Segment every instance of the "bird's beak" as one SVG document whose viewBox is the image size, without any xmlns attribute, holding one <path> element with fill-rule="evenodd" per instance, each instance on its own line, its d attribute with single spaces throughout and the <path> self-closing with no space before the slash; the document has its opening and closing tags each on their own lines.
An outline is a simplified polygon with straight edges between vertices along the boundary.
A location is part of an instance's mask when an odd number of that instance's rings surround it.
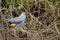
<svg viewBox="0 0 60 40">
<path fill-rule="evenodd" d="M 16 24 L 11 24 L 10 23 L 9 28 L 15 28 Z"/>
</svg>

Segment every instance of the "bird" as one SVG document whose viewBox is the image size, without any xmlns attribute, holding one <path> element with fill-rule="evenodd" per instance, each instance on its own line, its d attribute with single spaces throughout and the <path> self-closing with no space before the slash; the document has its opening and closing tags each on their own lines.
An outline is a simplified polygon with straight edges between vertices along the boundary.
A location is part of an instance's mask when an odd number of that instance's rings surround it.
<svg viewBox="0 0 60 40">
<path fill-rule="evenodd" d="M 23 28 L 21 28 L 25 26 L 25 22 L 26 18 L 25 12 L 22 12 L 20 16 L 13 18 L 9 20 L 8 21 L 9 25 L 10 23 L 10 28 L 14 28 L 18 27 L 20 30 L 20 32 L 21 30 L 23 34 L 24 33 L 24 29 Z"/>
</svg>

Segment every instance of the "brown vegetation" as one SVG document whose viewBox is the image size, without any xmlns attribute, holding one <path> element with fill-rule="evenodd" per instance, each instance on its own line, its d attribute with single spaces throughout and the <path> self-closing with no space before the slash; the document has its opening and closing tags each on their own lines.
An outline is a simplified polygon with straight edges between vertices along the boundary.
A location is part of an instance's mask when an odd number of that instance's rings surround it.
<svg viewBox="0 0 60 40">
<path fill-rule="evenodd" d="M 52 4 L 54 3 L 47 0 L 43 1 L 45 0 L 39 1 L 41 0 L 35 1 L 32 0 L 31 2 L 31 0 L 27 1 L 26 5 L 24 2 L 24 1 L 21 0 L 21 4 L 18 6 L 14 5 L 16 4 L 11 5 L 7 5 L 10 7 L 4 7 L 0 6 L 0 39 L 3 40 L 60 40 L 60 8 L 56 8 L 54 4 Z M 19 32 L 13 28 L 11 30 L 8 25 L 8 20 L 12 18 L 16 17 L 21 14 L 21 12 L 25 11 L 26 13 L 26 20 L 24 30 L 26 30 L 28 33 L 25 35 L 20 32 Z M 21 38 L 23 34 L 24 38 Z"/>
</svg>

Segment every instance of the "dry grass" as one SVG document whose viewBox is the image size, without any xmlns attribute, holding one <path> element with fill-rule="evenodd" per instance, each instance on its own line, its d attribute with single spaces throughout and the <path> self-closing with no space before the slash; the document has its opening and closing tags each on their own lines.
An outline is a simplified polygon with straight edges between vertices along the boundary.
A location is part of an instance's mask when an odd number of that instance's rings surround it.
<svg viewBox="0 0 60 40">
<path fill-rule="evenodd" d="M 56 8 L 53 4 L 54 3 L 47 0 L 43 1 L 45 0 L 32 1 L 34 0 L 30 1 L 32 0 L 27 1 L 26 5 L 24 2 L 24 1 L 21 0 L 21 4 L 20 5 L 16 7 L 16 5 L 15 4 L 11 5 L 10 4 L 8 8 L 6 7 L 4 7 L 0 6 L 0 39 L 3 40 L 59 40 L 60 38 L 60 8 Z M 21 36 L 19 35 L 23 35 L 18 33 L 20 32 L 16 32 L 18 31 L 13 28 L 11 30 L 8 26 L 8 22 L 7 22 L 9 19 L 14 17 L 13 14 L 15 13 L 11 13 L 14 11 L 16 14 L 20 15 L 19 14 L 24 11 L 25 9 L 26 15 L 27 17 L 25 18 L 27 18 L 25 23 L 27 24 L 25 25 L 24 30 L 25 30 L 29 33 L 26 34 L 28 35 L 23 38 L 18 38 Z M 44 4 L 44 8 L 43 6 Z M 41 8 L 41 6 L 42 6 L 42 7 Z"/>
</svg>

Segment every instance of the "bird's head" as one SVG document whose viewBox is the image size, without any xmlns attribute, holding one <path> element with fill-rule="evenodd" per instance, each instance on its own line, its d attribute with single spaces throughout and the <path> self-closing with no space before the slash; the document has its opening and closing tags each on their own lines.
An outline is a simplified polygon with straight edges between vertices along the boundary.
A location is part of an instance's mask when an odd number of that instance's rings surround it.
<svg viewBox="0 0 60 40">
<path fill-rule="evenodd" d="M 25 15 L 25 12 L 22 12 L 22 15 Z"/>
<path fill-rule="evenodd" d="M 20 16 L 26 15 L 25 14 L 25 12 L 22 12 Z"/>
</svg>

